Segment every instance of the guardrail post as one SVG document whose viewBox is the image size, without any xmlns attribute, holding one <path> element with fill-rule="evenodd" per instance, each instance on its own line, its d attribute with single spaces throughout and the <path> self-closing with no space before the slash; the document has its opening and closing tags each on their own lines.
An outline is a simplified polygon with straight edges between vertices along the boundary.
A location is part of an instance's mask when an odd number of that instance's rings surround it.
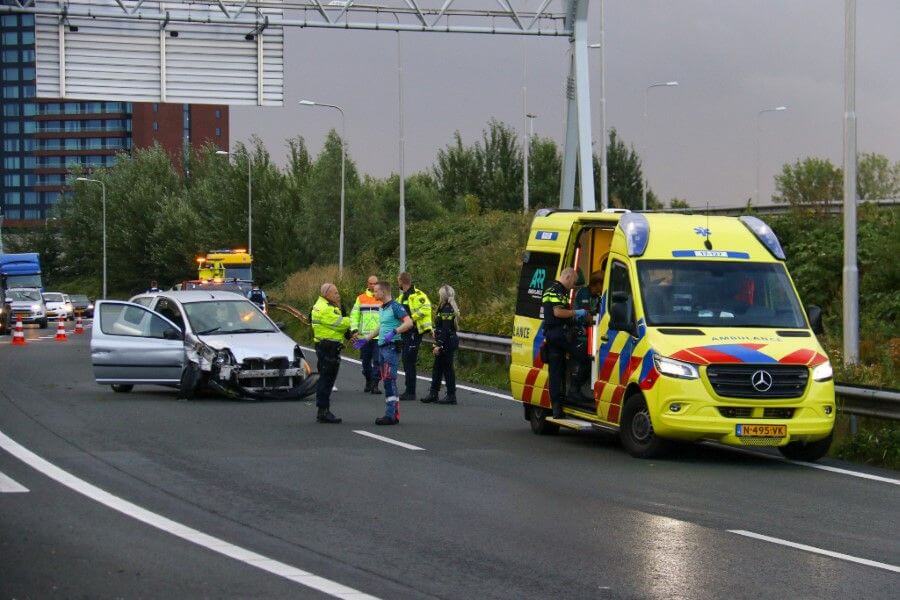
<svg viewBox="0 0 900 600">
<path fill-rule="evenodd" d="M 858 433 L 858 417 L 852 413 L 850 416 L 850 434 L 854 436 Z"/>
</svg>

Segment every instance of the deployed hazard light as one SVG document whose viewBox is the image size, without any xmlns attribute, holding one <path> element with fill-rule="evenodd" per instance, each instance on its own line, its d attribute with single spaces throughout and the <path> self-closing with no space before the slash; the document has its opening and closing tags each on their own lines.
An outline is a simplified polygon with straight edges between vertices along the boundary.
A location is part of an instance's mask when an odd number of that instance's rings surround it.
<svg viewBox="0 0 900 600">
<path fill-rule="evenodd" d="M 621 230 L 625 234 L 627 249 L 629 256 L 642 256 L 646 250 L 649 239 L 649 222 L 643 214 L 639 213 L 625 213 L 620 219 L 618 225 Z"/>
<path fill-rule="evenodd" d="M 744 215 L 738 218 L 755 236 L 777 260 L 785 260 L 786 257 L 783 249 L 777 237 L 772 229 L 763 221 L 757 217 Z"/>
</svg>

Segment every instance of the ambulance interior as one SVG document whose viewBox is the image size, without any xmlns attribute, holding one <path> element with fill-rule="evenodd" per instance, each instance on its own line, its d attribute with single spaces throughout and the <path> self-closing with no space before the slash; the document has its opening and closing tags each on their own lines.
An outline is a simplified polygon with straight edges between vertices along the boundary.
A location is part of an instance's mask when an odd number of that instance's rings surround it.
<svg viewBox="0 0 900 600">
<path fill-rule="evenodd" d="M 603 263 L 607 257 L 611 246 L 615 223 L 585 225 L 577 235 L 571 264 L 579 273 L 578 287 L 587 288 L 592 274 L 606 267 Z M 585 351 L 591 357 L 591 370 L 590 381 L 591 385 L 597 379 L 598 371 L 597 358 L 599 330 L 598 329 L 599 315 L 593 315 L 593 324 L 586 328 L 587 342 Z M 572 295 L 573 300 L 578 292 L 577 288 Z M 604 278 L 604 290 L 608 279 Z"/>
</svg>

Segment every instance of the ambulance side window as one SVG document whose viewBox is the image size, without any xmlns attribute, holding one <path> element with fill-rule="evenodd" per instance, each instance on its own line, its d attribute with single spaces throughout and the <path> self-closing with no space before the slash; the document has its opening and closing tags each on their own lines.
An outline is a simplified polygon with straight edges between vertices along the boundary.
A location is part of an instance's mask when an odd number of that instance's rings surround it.
<svg viewBox="0 0 900 600">
<path fill-rule="evenodd" d="M 610 303 L 619 302 L 625 302 L 630 322 L 634 327 L 635 316 L 633 296 L 629 277 L 628 268 L 625 264 L 615 259 L 612 263 L 612 268 L 610 272 L 609 287 L 609 299 Z"/>
</svg>

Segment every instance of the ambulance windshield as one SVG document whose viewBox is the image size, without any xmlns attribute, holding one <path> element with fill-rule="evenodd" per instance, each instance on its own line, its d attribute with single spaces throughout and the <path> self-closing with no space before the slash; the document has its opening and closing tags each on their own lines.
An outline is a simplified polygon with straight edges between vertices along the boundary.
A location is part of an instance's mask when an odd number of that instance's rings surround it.
<svg viewBox="0 0 900 600">
<path fill-rule="evenodd" d="M 683 260 L 640 260 L 638 264 L 639 280 L 646 320 L 649 325 L 727 327 L 758 327 L 803 328 L 807 327 L 800 305 L 783 265 L 779 263 L 761 263 Z"/>
</svg>

